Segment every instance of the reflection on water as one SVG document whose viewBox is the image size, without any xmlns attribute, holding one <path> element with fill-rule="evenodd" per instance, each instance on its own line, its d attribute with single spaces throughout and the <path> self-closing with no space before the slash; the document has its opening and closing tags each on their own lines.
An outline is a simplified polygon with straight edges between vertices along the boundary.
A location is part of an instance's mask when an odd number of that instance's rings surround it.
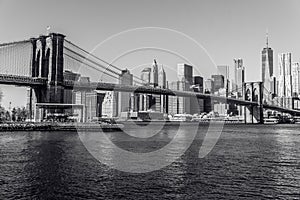
<svg viewBox="0 0 300 200">
<path fill-rule="evenodd" d="M 297 199 L 300 195 L 300 140 L 299 125 L 242 125 L 234 126 L 230 125 L 224 127 L 223 132 L 214 149 L 204 159 L 199 159 L 198 155 L 207 127 L 203 126 L 199 128 L 198 134 L 188 150 L 170 165 L 162 169 L 144 174 L 133 174 L 112 169 L 96 160 L 87 150 L 81 142 L 77 133 L 73 132 L 18 132 L 12 133 L 4 132 L 0 133 L 0 199 L 96 199 L 231 199 L 271 199 L 275 198 L 284 199 Z M 136 128 L 128 135 L 120 133 L 107 133 L 106 135 L 114 145 L 132 152 L 149 152 L 157 150 L 170 143 L 176 134 L 176 127 L 166 127 L 155 135 L 149 138 L 129 137 L 140 132 Z M 106 146 L 102 155 L 116 165 L 122 165 L 122 158 L 116 156 L 110 149 L 110 144 L 101 144 Z M 185 133 L 175 142 L 179 149 L 186 144 L 189 132 L 187 127 Z M 177 148 L 170 148 L 164 159 L 172 158 Z M 92 134 L 86 136 L 91 137 Z"/>
</svg>

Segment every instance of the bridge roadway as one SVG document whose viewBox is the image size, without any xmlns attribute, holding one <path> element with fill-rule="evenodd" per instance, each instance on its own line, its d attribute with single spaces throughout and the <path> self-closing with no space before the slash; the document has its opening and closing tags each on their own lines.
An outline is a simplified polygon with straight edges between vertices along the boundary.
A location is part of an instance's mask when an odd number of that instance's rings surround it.
<svg viewBox="0 0 300 200">
<path fill-rule="evenodd" d="M 237 105 L 254 106 L 260 106 L 259 102 L 254 102 L 245 100 L 228 97 L 224 97 L 210 94 L 206 94 L 189 91 L 180 91 L 167 89 L 148 87 L 150 86 L 141 86 L 123 85 L 111 83 L 95 82 L 86 83 L 70 81 L 64 81 L 63 85 L 65 89 L 80 90 L 100 90 L 109 91 L 132 92 L 136 93 L 159 94 L 172 96 L 189 97 L 193 97 L 201 99 L 211 99 L 209 100 L 225 103 L 232 103 Z M 12 75 L 0 74 L 0 84 L 4 84 L 21 86 L 34 87 L 45 87 L 47 84 L 47 79 L 40 78 L 36 78 L 25 76 L 20 76 Z M 296 110 L 283 108 L 273 105 L 263 104 L 263 108 L 288 113 L 295 115 L 300 115 L 300 110 Z"/>
</svg>

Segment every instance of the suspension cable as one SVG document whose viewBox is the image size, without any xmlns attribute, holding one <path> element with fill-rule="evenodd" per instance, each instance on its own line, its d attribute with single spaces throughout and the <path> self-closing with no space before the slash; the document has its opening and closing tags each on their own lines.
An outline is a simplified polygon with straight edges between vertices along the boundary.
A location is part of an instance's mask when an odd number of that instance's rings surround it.
<svg viewBox="0 0 300 200">
<path fill-rule="evenodd" d="M 118 79 L 118 77 L 108 73 L 109 72 L 103 71 L 102 71 L 98 68 L 95 67 L 80 60 L 72 56 L 65 53 L 63 54 L 70 58 L 80 63 L 84 64 L 84 65 L 94 69 L 111 77 L 114 78 Z"/>
<path fill-rule="evenodd" d="M 101 61 L 102 62 L 103 62 L 108 65 L 107 69 L 110 66 L 120 71 L 122 71 L 122 69 L 102 59 L 94 55 L 87 51 L 75 44 L 68 40 L 65 40 L 65 41 L 74 46 L 80 50 L 96 59 Z M 132 76 L 140 81 L 144 81 L 142 79 L 134 75 Z M 65 48 L 67 48 L 66 46 Z"/>
</svg>

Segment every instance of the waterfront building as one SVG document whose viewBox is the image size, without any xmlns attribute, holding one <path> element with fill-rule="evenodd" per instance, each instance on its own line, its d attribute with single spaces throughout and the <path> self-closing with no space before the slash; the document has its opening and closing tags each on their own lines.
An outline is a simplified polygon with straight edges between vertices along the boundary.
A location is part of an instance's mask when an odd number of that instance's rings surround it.
<svg viewBox="0 0 300 200">
<path fill-rule="evenodd" d="M 86 114 L 87 120 L 88 122 L 94 120 L 99 119 L 97 118 L 102 117 L 102 104 L 105 94 L 105 92 L 89 91 L 91 92 L 86 92 L 85 96 L 86 98 Z"/>
<path fill-rule="evenodd" d="M 168 114 L 175 115 L 173 114 L 178 114 L 178 97 L 176 96 L 169 96 L 168 99 Z M 170 90 L 178 90 L 178 81 L 173 81 L 175 82 L 170 82 L 168 85 Z"/>
<path fill-rule="evenodd" d="M 240 57 L 239 59 L 234 59 L 234 65 L 235 79 L 234 84 L 235 82 L 235 88 L 233 88 L 237 94 L 237 97 L 243 97 L 243 85 L 245 81 L 245 69 L 243 65 L 243 61 Z"/>
<path fill-rule="evenodd" d="M 191 114 L 191 97 L 178 97 L 178 113 L 176 114 Z M 178 90 L 181 91 L 189 91 L 192 85 L 187 81 L 185 81 L 181 80 L 183 81 L 178 81 Z"/>
<path fill-rule="evenodd" d="M 153 87 L 159 86 L 158 85 L 158 65 L 155 59 L 154 60 L 152 66 L 152 83 Z"/>
<path fill-rule="evenodd" d="M 118 113 L 117 114 L 118 108 L 118 103 L 117 105 L 118 96 L 118 92 L 112 91 L 106 91 L 105 94 L 105 96 L 103 100 L 102 107 L 102 115 L 103 117 L 107 117 L 111 118 L 113 117 L 117 117 Z"/>
<path fill-rule="evenodd" d="M 204 108 L 203 109 L 204 103 L 203 99 L 199 99 L 195 97 L 193 98 L 191 98 L 191 114 L 195 114 L 195 113 L 199 114 L 199 113 L 203 112 Z M 203 77 L 199 76 L 195 76 L 193 77 L 194 81 L 193 86 L 193 90 L 194 92 L 203 93 Z"/>
<path fill-rule="evenodd" d="M 163 67 L 163 65 L 161 65 L 160 69 L 159 67 L 158 76 L 158 87 L 165 89 L 167 84 L 166 81 L 166 75 L 165 71 Z M 160 107 L 155 110 L 163 113 L 167 113 L 167 96 L 165 95 L 160 95 L 159 100 L 159 102 L 156 102 Z"/>
<path fill-rule="evenodd" d="M 294 97 L 298 97 L 300 94 L 300 69 L 299 62 L 296 62 L 292 64 L 292 96 Z"/>
<path fill-rule="evenodd" d="M 144 68 L 141 72 L 141 79 L 144 85 L 149 85 L 151 81 L 151 68 L 149 67 Z"/>
<path fill-rule="evenodd" d="M 139 110 L 143 111 L 147 111 L 150 107 L 150 94 L 140 94 L 139 103 Z M 149 67 L 147 67 L 143 69 L 141 73 L 141 79 L 144 85 L 149 86 L 151 82 L 151 68 Z"/>
<path fill-rule="evenodd" d="M 64 103 L 69 104 L 74 104 L 75 102 L 75 94 L 73 90 L 64 89 Z M 67 81 L 78 81 L 80 77 L 80 74 L 72 72 L 73 71 L 66 70 L 63 72 L 64 80 Z"/>
<path fill-rule="evenodd" d="M 119 92 L 118 97 L 118 115 L 121 115 L 122 112 L 129 112 L 131 109 L 131 93 L 129 92 Z M 133 76 L 128 69 L 124 69 L 126 70 L 122 70 L 121 74 L 119 77 L 119 84 L 124 85 L 133 85 Z"/>
<path fill-rule="evenodd" d="M 227 96 L 227 91 L 225 85 L 225 80 L 223 75 L 212 75 L 213 83 L 214 81 L 213 88 L 214 94 L 225 97 Z M 214 102 L 214 111 L 220 114 L 224 114 L 223 115 L 227 114 L 227 105 L 224 103 L 218 102 Z"/>
<path fill-rule="evenodd" d="M 198 92 L 203 93 L 203 77 L 199 76 L 195 76 L 193 77 L 194 79 L 194 87 L 193 87 L 195 92 Z"/>
<path fill-rule="evenodd" d="M 181 91 L 190 91 L 193 89 L 191 89 L 194 83 L 193 82 L 193 68 L 191 65 L 183 64 L 185 63 L 181 63 L 177 65 L 177 69 L 178 85 L 178 90 Z M 191 112 L 191 98 L 187 97 L 178 97 L 178 113 L 176 114 L 190 114 Z"/>
<path fill-rule="evenodd" d="M 217 92 L 221 89 L 225 88 L 225 84 L 224 77 L 223 75 L 212 75 L 211 77 L 214 83 L 213 86 L 213 91 Z"/>
<path fill-rule="evenodd" d="M 229 66 L 225 65 L 220 65 L 218 66 L 217 67 L 218 71 L 218 75 L 222 75 L 224 78 L 224 86 L 226 90 L 226 92 L 227 94 L 230 90 L 230 84 L 229 75 L 230 71 L 229 70 Z"/>
<path fill-rule="evenodd" d="M 191 86 L 193 83 L 193 67 L 191 65 L 183 64 L 185 63 L 181 63 L 177 65 L 177 76 L 179 81 L 185 81 L 183 82 L 187 81 Z"/>
<path fill-rule="evenodd" d="M 278 87 L 278 95 L 280 102 L 281 105 L 279 106 L 282 106 L 286 108 L 291 108 L 292 106 L 291 100 L 292 96 L 292 84 L 291 65 L 291 53 L 281 53 L 283 54 L 279 54 L 278 60 L 279 64 L 279 68 Z"/>
<path fill-rule="evenodd" d="M 211 94 L 215 93 L 214 92 L 214 81 L 211 79 L 206 79 L 204 85 L 205 83 L 205 92 Z"/>
</svg>

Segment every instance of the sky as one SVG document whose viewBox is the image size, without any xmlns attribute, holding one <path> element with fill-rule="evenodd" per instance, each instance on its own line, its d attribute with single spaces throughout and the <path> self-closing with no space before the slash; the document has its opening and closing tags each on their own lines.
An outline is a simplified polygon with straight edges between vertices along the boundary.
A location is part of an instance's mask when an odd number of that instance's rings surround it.
<svg viewBox="0 0 300 200">
<path fill-rule="evenodd" d="M 12 0 L 0 0 L 0 43 L 27 39 L 33 37 L 37 37 L 41 34 L 45 34 L 47 25 L 51 27 L 51 32 L 58 32 L 66 35 L 66 39 L 93 53 L 97 56 L 122 68 L 129 68 L 137 77 L 143 67 L 150 66 L 154 59 L 167 70 L 167 80 L 176 80 L 176 63 L 188 63 L 194 65 L 194 74 L 203 76 L 207 78 L 216 71 L 216 65 L 228 65 L 233 76 L 233 58 L 242 58 L 246 71 L 246 81 L 261 81 L 261 51 L 265 44 L 266 29 L 269 34 L 269 45 L 274 51 L 274 69 L 276 75 L 278 66 L 277 58 L 279 53 L 291 52 L 293 61 L 300 61 L 300 30 L 299 23 L 300 1 L 294 0 L 211 0 L 204 1 L 200 0 L 181 1 L 177 0 L 109 0 L 105 1 L 97 0 L 82 1 L 74 0 L 53 0 L 49 1 L 37 0 L 16 1 Z M 1 103 L 6 108 L 11 101 L 13 106 L 21 106 L 26 104 L 26 89 L 0 85 L 4 97 Z"/>
</svg>

